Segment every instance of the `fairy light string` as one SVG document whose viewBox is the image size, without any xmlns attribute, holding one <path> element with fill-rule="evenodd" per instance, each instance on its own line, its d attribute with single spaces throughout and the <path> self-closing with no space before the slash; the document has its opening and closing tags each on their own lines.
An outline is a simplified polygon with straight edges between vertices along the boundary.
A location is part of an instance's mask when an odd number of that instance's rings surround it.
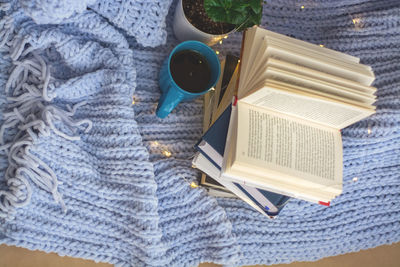
<svg viewBox="0 0 400 267">
<path fill-rule="evenodd" d="M 153 141 L 151 142 L 150 143 L 151 149 L 156 151 L 157 153 L 162 155 L 167 158 L 171 157 L 172 156 L 172 152 L 170 150 L 169 146 L 164 144 L 162 144 L 158 141 Z"/>
</svg>

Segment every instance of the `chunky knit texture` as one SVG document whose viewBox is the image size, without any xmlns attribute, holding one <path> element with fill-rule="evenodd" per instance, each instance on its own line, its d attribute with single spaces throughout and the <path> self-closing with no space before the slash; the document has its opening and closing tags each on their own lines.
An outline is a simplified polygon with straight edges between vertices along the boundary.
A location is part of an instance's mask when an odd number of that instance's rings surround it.
<svg viewBox="0 0 400 267">
<path fill-rule="evenodd" d="M 159 94 L 157 79 L 162 61 L 177 43 L 171 30 L 172 12 L 167 18 L 168 44 L 154 48 L 143 48 L 138 42 L 156 46 L 164 36 L 159 27 L 153 32 L 120 31 L 114 26 L 130 24 L 129 16 L 125 14 L 126 22 L 104 11 L 111 5 L 95 2 L 90 10 L 73 9 L 69 17 L 55 18 L 52 25 L 37 25 L 17 6 L 8 5 L 0 24 L 0 85 L 3 91 L 0 96 L 2 150 L 0 156 L 0 243 L 19 246 L 126 266 L 192 266 L 206 260 L 229 265 L 286 263 L 294 261 L 311 260 L 400 241 L 400 21 L 400 4 L 396 1 L 288 1 L 274 0 L 264 6 L 263 24 L 269 29 L 354 55 L 374 69 L 378 91 L 377 114 L 343 130 L 344 158 L 344 191 L 328 208 L 292 199 L 276 220 L 269 220 L 239 200 L 211 198 L 200 188 L 192 189 L 189 184 L 199 175 L 191 166 L 193 146 L 202 133 L 202 100 L 181 103 L 165 120 L 154 116 Z M 216 47 L 222 55 L 228 52 L 238 53 L 241 35 L 235 34 Z M 127 9 L 121 1 L 110 1 L 119 13 Z M 130 10 L 140 10 L 142 1 L 131 1 Z M 153 14 L 145 13 L 144 21 L 155 21 Z M 151 1 L 155 6 L 164 5 L 164 1 Z M 49 10 L 49 6 L 39 6 L 37 10 Z M 40 4 L 53 1 L 30 1 Z"/>
<path fill-rule="evenodd" d="M 19 0 L 18 2 L 26 14 L 32 18 L 37 24 L 48 24 L 61 23 L 65 19 L 82 12 L 89 8 L 105 18 L 116 27 L 126 31 L 127 34 L 136 38 L 138 42 L 144 46 L 149 46 L 154 47 L 165 43 L 166 39 L 165 22 L 165 18 L 172 0 L 156 1 L 158 0 L 64 0 Z"/>
</svg>

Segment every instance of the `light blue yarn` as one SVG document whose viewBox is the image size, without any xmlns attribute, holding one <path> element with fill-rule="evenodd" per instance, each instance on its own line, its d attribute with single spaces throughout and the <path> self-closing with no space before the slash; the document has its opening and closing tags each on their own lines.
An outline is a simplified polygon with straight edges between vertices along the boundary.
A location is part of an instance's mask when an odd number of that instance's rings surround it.
<svg viewBox="0 0 400 267">
<path fill-rule="evenodd" d="M 27 188 L 31 189 L 31 198 L 24 206 L 6 211 L 0 208 L 0 225 L 0 243 L 19 246 L 126 266 L 193 266 L 206 260 L 228 265 L 285 263 L 294 261 L 311 260 L 400 241 L 400 79 L 400 4 L 396 1 L 287 1 L 274 0 L 265 4 L 263 22 L 269 29 L 359 56 L 363 63 L 371 65 L 377 77 L 374 85 L 378 88 L 377 114 L 343 130 L 344 158 L 344 192 L 328 208 L 292 199 L 276 220 L 268 220 L 239 200 L 209 198 L 202 189 L 191 189 L 189 184 L 199 173 L 190 166 L 193 146 L 200 136 L 202 127 L 202 102 L 182 102 L 165 120 L 158 119 L 154 114 L 159 95 L 157 80 L 160 64 L 177 42 L 171 33 L 172 11 L 167 18 L 168 44 L 153 49 L 143 48 L 140 43 L 156 47 L 165 37 L 163 23 L 170 1 L 148 1 L 155 6 L 166 5 L 157 18 L 147 13 L 139 20 L 157 23 L 143 31 L 129 31 L 121 25 L 131 25 L 131 17 L 119 20 L 115 14 L 123 14 L 125 7 L 116 5 L 119 1 L 100 1 L 90 5 L 90 10 L 72 9 L 71 16 L 56 15 L 53 25 L 37 25 L 17 8 L 7 12 L 0 24 L 0 42 L 6 37 L 6 44 L 0 50 L 0 86 L 4 89 L 17 60 L 38 70 L 27 80 L 38 88 L 33 94 L 41 104 L 32 113 L 39 118 L 45 109 L 60 118 L 51 118 L 52 127 L 45 118 L 36 128 L 32 127 L 30 151 L 34 159 L 39 159 L 54 172 L 57 179 L 42 180 L 34 175 L 24 176 L 28 184 L 6 183 L 4 174 L 9 162 L 4 152 L 0 150 L 0 193 L 20 188 L 18 197 L 26 196 Z M 236 34 L 223 41 L 223 47 L 216 47 L 223 54 L 230 52 L 238 53 L 241 36 Z M 4 94 L 0 94 L 0 120 L 4 123 L 6 113 L 14 112 Z M 4 141 L 13 143 L 17 129 L 11 126 L 4 134 Z M 48 68 L 51 76 L 47 92 L 43 94 L 43 86 Z M 142 10 L 144 1 L 130 1 L 133 10 Z M 11 93 L 24 76 L 22 74 L 10 88 Z M 161 153 L 166 148 L 173 155 L 167 158 Z M 46 62 L 38 71 L 41 60 L 33 58 L 35 54 Z M 115 10 L 107 12 L 108 3 L 114 3 Z M 32 3 L 52 3 L 52 1 L 20 1 Z M 13 113 L 18 125 L 22 125 L 18 114 Z M 36 10 L 48 10 L 49 6 L 38 6 Z M 60 199 L 65 203 L 66 213 L 61 209 Z M 55 180 L 59 182 L 56 191 L 52 190 Z M 16 164 L 33 167 L 32 162 Z M 69 140 L 68 136 L 79 137 L 79 140 Z M 132 93 L 136 104 L 131 106 Z M 29 133 L 22 127 L 22 136 Z M 55 191 L 61 198 L 54 200 Z M 27 111 L 20 115 L 27 119 Z"/>
<path fill-rule="evenodd" d="M 53 0 L 19 0 L 20 5 L 24 12 L 33 19 L 36 23 L 41 24 L 49 24 L 60 23 L 65 19 L 82 12 L 86 10 L 87 6 L 94 3 L 96 0 L 84 0 L 80 1 L 62 0 L 55 1 Z"/>
</svg>

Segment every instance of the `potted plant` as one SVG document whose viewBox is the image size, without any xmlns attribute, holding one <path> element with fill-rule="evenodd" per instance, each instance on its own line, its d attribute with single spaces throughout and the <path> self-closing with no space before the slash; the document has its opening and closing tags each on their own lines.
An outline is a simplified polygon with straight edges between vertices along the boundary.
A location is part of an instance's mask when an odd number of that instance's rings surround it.
<svg viewBox="0 0 400 267">
<path fill-rule="evenodd" d="M 205 43 L 211 46 L 216 43 L 229 33 L 236 31 L 241 31 L 247 28 L 260 23 L 262 14 L 262 0 L 180 0 L 176 8 L 173 25 L 175 35 L 180 41 L 191 40 L 197 40 Z"/>
</svg>

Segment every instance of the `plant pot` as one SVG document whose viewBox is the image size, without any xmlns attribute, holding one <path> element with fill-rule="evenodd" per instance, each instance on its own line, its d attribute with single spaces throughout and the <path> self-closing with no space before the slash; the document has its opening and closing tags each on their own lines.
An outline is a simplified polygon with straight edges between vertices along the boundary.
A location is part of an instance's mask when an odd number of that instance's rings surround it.
<svg viewBox="0 0 400 267">
<path fill-rule="evenodd" d="M 180 0 L 176 7 L 173 24 L 173 30 L 175 35 L 178 40 L 182 42 L 188 40 L 196 40 L 204 43 L 210 46 L 215 44 L 230 33 L 234 31 L 234 29 L 228 33 L 222 34 L 210 34 L 202 31 L 192 25 L 186 17 L 183 9 L 183 5 L 182 0 Z"/>
</svg>

